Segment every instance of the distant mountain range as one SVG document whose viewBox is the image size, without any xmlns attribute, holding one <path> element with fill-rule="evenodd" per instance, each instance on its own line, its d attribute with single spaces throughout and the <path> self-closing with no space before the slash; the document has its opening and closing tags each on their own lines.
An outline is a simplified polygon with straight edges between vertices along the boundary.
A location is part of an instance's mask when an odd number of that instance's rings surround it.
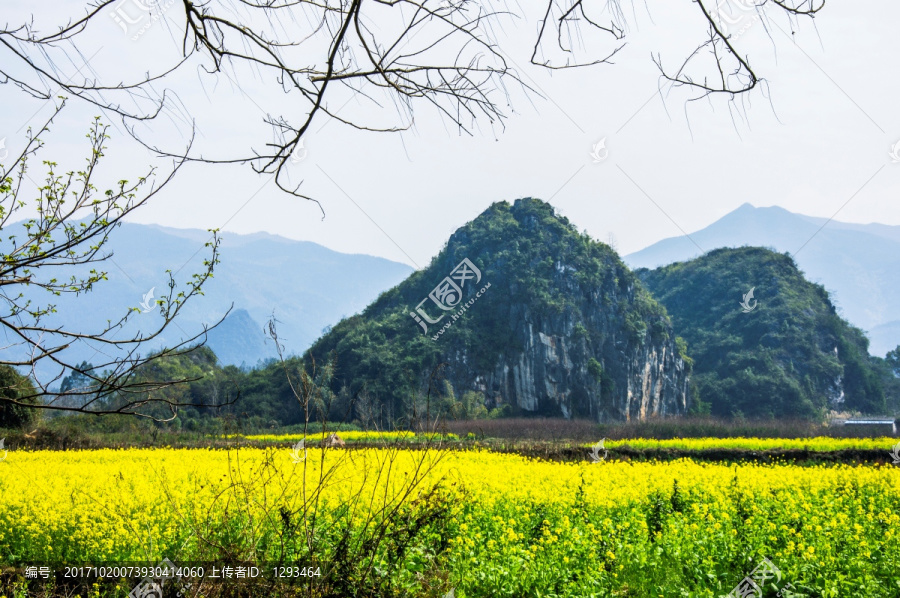
<svg viewBox="0 0 900 598">
<path fill-rule="evenodd" d="M 273 315 L 277 321 L 277 332 L 287 354 L 300 354 L 330 326 L 357 312 L 413 272 L 411 266 L 368 255 L 338 253 L 312 242 L 297 241 L 264 233 L 243 235 L 227 232 L 221 234 L 220 263 L 215 267 L 214 276 L 203 287 L 205 295 L 193 298 L 161 338 L 146 349 L 171 345 L 202 330 L 203 325 L 218 322 L 233 303 L 233 310 L 220 326 L 209 333 L 208 343 L 223 364 L 251 366 L 276 355 L 272 341 L 266 338 L 262 328 Z M 56 321 L 81 330 L 96 330 L 110 320 L 117 322 L 131 307 L 139 307 L 145 294 L 152 289 L 156 300 L 168 291 L 166 270 L 172 270 L 181 290 L 192 273 L 203 271 L 202 262 L 210 253 L 204 246 L 212 234 L 201 230 L 168 228 L 155 225 L 124 223 L 110 235 L 106 250 L 113 253 L 111 260 L 92 265 L 108 272 L 108 280 L 98 283 L 93 291 L 81 296 L 67 295 L 52 297 L 39 290 L 27 294 L 38 303 L 57 305 Z M 146 332 L 162 320 L 157 311 L 132 315 L 132 323 L 116 337 L 123 338 L 139 329 Z M 94 347 L 75 345 L 67 356 L 69 360 L 96 362 L 104 360 Z"/>
<path fill-rule="evenodd" d="M 879 357 L 900 344 L 900 227 L 880 224 L 853 224 L 796 214 L 779 207 L 760 208 L 745 204 L 705 228 L 685 236 L 666 239 L 622 258 L 632 268 L 653 268 L 693 258 L 720 247 L 760 246 L 791 254 L 808 279 L 824 285 L 844 317 L 867 332 L 871 342 L 870 353 Z"/>
<path fill-rule="evenodd" d="M 276 317 L 278 334 L 287 354 L 302 354 L 331 326 L 358 312 L 414 272 L 408 265 L 367 255 L 341 254 L 312 242 L 296 241 L 264 233 L 245 235 L 224 232 L 220 262 L 203 295 L 190 301 L 174 324 L 147 350 L 174 344 L 220 319 L 233 304 L 233 311 L 221 325 L 209 334 L 208 343 L 223 364 L 252 366 L 275 355 L 274 347 L 262 330 L 272 316 Z M 871 354 L 882 356 L 900 342 L 900 226 L 852 224 L 799 215 L 777 207 L 759 208 L 746 204 L 689 237 L 668 238 L 622 259 L 632 268 L 653 268 L 692 258 L 719 247 L 761 246 L 792 254 L 808 279 L 823 284 L 846 319 L 869 333 Z M 55 303 L 58 313 L 50 320 L 69 325 L 74 320 L 80 330 L 96 330 L 109 320 L 116 321 L 131 307 L 139 307 L 144 295 L 153 288 L 155 299 L 167 291 L 167 268 L 173 271 L 181 289 L 192 273 L 201 271 L 210 232 L 125 223 L 110 236 L 111 260 L 100 266 L 109 276 L 87 295 L 50 297 L 39 291 L 25 293 L 39 304 Z M 130 325 L 119 337 L 159 324 L 158 313 L 135 314 Z M 76 345 L 69 349 L 71 361 L 104 361 L 94 346 Z"/>
<path fill-rule="evenodd" d="M 319 245 L 265 234 L 223 234 L 219 262 L 202 295 L 191 299 L 174 322 L 140 352 L 176 345 L 229 315 L 208 336 L 206 364 L 180 362 L 184 372 L 230 365 L 253 366 L 277 354 L 264 329 L 273 317 L 284 352 L 308 363 L 337 359 L 338 368 L 329 385 L 335 396 L 328 417 L 378 420 L 381 425 L 434 408 L 453 414 L 561 415 L 613 422 L 694 411 L 729 416 L 818 416 L 827 408 L 845 407 L 873 414 L 900 403 L 895 392 L 887 402 L 882 382 L 895 380 L 882 363 L 865 355 L 866 338 L 844 320 L 873 334 L 870 351 L 881 356 L 900 343 L 900 227 L 829 222 L 774 208 L 744 206 L 689 237 L 667 239 L 621 260 L 611 247 L 588 238 L 544 201 L 527 198 L 494 204 L 454 233 L 440 252 L 423 271 L 374 256 L 341 254 Z M 170 270 L 180 292 L 209 257 L 209 232 L 125 223 L 111 233 L 107 261 L 89 265 L 105 271 L 107 278 L 86 294 L 48 295 L 37 284 L 25 289 L 27 301 L 57 309 L 43 324 L 94 333 L 140 306 L 114 338 L 127 339 L 155 330 L 162 319 L 153 302 L 167 294 Z M 294 395 L 276 390 L 284 374 L 272 363 L 253 375 L 272 382 L 246 389 L 248 401 L 263 419 L 288 419 Z M 63 355 L 69 363 L 89 362 L 95 366 L 124 356 L 83 342 L 73 344 Z M 61 276 L 50 268 L 40 276 Z M 10 225 L 3 234 L 21 233 Z"/>
</svg>

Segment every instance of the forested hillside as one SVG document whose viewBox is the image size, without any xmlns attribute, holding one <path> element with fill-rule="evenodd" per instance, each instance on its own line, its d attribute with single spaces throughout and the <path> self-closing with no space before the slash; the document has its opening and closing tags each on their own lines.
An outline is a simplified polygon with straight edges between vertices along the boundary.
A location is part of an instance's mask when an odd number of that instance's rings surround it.
<svg viewBox="0 0 900 598">
<path fill-rule="evenodd" d="M 807 281 L 791 257 L 761 248 L 748 247 L 735 249 L 717 249 L 695 259 L 652 270 L 641 269 L 636 272 L 652 293 L 667 307 L 678 333 L 686 339 L 694 365 L 693 386 L 700 410 L 705 406 L 717 415 L 814 417 L 832 409 L 880 413 L 885 409 L 884 390 L 875 365 L 868 356 L 866 336 L 839 316 L 824 287 Z M 752 288 L 754 294 L 742 304 L 742 299 Z"/>
</svg>

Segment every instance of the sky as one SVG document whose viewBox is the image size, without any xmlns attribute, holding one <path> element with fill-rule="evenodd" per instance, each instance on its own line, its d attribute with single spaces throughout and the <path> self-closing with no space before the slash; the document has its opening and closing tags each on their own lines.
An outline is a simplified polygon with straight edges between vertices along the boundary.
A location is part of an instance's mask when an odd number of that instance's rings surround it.
<svg viewBox="0 0 900 598">
<path fill-rule="evenodd" d="M 609 64 L 555 72 L 528 64 L 539 13 L 512 6 L 521 16 L 503 21 L 496 40 L 532 93 L 510 84 L 508 116 L 502 127 L 483 120 L 469 134 L 459 132 L 425 104 L 415 106 L 413 128 L 400 134 L 359 131 L 327 118 L 316 120 L 305 138 L 303 160 L 289 165 L 291 180 L 321 203 L 325 218 L 316 204 L 279 192 L 269 176 L 256 174 L 248 166 L 188 164 L 166 190 L 131 216 L 133 221 L 182 228 L 221 228 L 225 233 L 265 232 L 321 244 L 338 251 L 370 254 L 424 268 L 457 228 L 478 216 L 493 202 L 531 196 L 549 201 L 579 229 L 627 254 L 662 239 L 701 229 L 746 202 L 847 222 L 900 224 L 900 165 L 889 154 L 900 139 L 900 80 L 896 33 L 900 4 L 887 0 L 865 3 L 829 2 L 813 23 L 803 19 L 795 30 L 777 14 L 768 22 L 745 13 L 735 27 L 736 43 L 765 80 L 759 89 L 733 101 L 720 97 L 691 102 L 691 91 L 666 85 L 650 57 L 658 54 L 666 66 L 679 64 L 703 34 L 693 1 L 650 0 L 625 7 L 628 42 Z M 193 68 L 157 87 L 176 99 L 198 128 L 197 146 L 205 155 L 228 156 L 271 140 L 265 114 L 295 114 L 304 109 L 285 98 L 270 76 L 241 71 L 215 77 Z M 76 76 L 79 68 L 114 81 L 132 79 L 178 55 L 180 35 L 160 23 L 132 41 L 111 18 L 97 20 L 81 49 L 83 55 L 56 60 L 65 76 Z M 22 148 L 26 128 L 40 126 L 53 108 L 8 84 L 0 86 L 0 138 L 11 153 Z M 72 100 L 52 128 L 44 156 L 74 169 L 83 159 L 87 126 L 100 109 Z M 102 116 L 112 125 L 104 176 L 110 181 L 138 176 L 151 164 L 166 164 L 127 136 L 123 124 L 107 113 Z M 33 3 L 18 3 L 3 16 L 10 25 L 32 18 L 44 31 L 82 14 L 85 4 L 72 0 L 43 0 L 40 13 L 32 16 Z M 187 118 L 140 125 L 139 130 L 154 142 L 174 146 L 184 141 Z M 339 92 L 329 99 L 342 116 L 366 118 L 373 105 Z M 30 176 L 39 181 L 41 168 L 33 164 Z M 0 61 L 10 65 L 8 51 L 0 49 Z M 374 118 L 390 120 L 390 109 Z"/>
</svg>

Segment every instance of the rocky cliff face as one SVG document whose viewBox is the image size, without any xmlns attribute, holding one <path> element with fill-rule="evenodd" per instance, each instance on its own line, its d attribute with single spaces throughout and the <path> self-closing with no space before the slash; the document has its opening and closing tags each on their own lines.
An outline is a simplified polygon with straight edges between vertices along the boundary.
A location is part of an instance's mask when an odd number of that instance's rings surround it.
<svg viewBox="0 0 900 598">
<path fill-rule="evenodd" d="M 687 407 L 688 373 L 685 362 L 678 354 L 672 333 L 656 340 L 648 329 L 640 338 L 630 338 L 615 314 L 619 311 L 614 303 L 619 300 L 629 305 L 634 299 L 634 286 L 630 287 L 622 297 L 614 296 L 612 303 L 604 307 L 600 289 L 580 289 L 577 284 L 568 285 L 565 280 L 556 280 L 557 285 L 569 286 L 573 295 L 584 299 L 582 303 L 561 314 L 538 314 L 521 304 L 507 304 L 501 310 L 501 317 L 510 324 L 517 350 L 498 354 L 491 368 L 472 367 L 465 346 L 451 348 L 444 357 L 449 366 L 448 376 L 456 389 L 482 392 L 489 408 L 510 405 L 521 411 L 549 416 L 586 417 L 599 421 L 627 421 L 657 416 L 685 414 Z"/>
<path fill-rule="evenodd" d="M 361 314 L 342 322 L 312 347 L 308 355 L 320 362 L 330 354 L 338 358 L 334 388 L 350 396 L 365 390 L 395 414 L 434 386 L 436 372 L 449 383 L 449 391 L 457 397 L 475 390 L 489 409 L 508 405 L 509 413 L 591 418 L 597 421 L 619 421 L 685 413 L 688 406 L 688 370 L 664 308 L 654 300 L 611 248 L 581 234 L 564 218 L 558 217 L 547 203 L 524 198 L 513 205 L 501 201 L 457 231 L 430 265 L 383 295 Z"/>
</svg>

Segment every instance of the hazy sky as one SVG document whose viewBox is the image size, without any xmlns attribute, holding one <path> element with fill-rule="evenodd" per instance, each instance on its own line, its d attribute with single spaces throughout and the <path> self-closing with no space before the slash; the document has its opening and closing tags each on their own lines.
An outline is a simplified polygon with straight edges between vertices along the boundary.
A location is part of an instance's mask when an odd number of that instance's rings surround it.
<svg viewBox="0 0 900 598">
<path fill-rule="evenodd" d="M 338 122 L 316 121 L 304 140 L 307 158 L 292 167 L 292 180 L 303 181 L 302 191 L 320 199 L 327 215 L 323 221 L 316 205 L 280 193 L 269 179 L 241 166 L 188 165 L 168 191 L 138 212 L 133 220 L 176 227 L 213 228 L 244 233 L 261 231 L 322 244 L 338 251 L 372 254 L 422 267 L 439 251 L 451 232 L 497 201 L 532 196 L 548 200 L 579 227 L 604 242 L 613 237 L 620 253 L 629 253 L 661 239 L 702 228 L 745 202 L 846 221 L 900 224 L 900 163 L 893 163 L 888 153 L 900 137 L 900 67 L 897 38 L 900 4 L 891 0 L 864 3 L 830 2 L 812 24 L 803 20 L 795 36 L 782 18 L 768 28 L 753 20 L 737 42 L 767 82 L 760 89 L 730 105 L 724 98 L 688 103 L 689 91 L 662 86 L 650 53 L 660 53 L 665 64 L 678 65 L 703 34 L 691 0 L 653 0 L 629 10 L 628 44 L 610 64 L 556 73 L 527 66 L 535 18 L 507 23 L 499 42 L 521 74 L 543 97 L 511 89 L 511 113 L 503 129 L 483 121 L 473 136 L 458 133 L 423 103 L 415 113 L 415 128 L 399 135 L 358 132 Z M 190 75 L 170 84 L 180 101 L 197 117 L 199 145 L 214 152 L 266 142 L 265 110 L 276 112 L 278 87 L 247 72 L 231 79 L 204 77 L 202 89 Z M 158 26 L 133 42 L 110 20 L 95 27 L 84 53 L 94 71 L 126 78 L 138 75 L 178 49 L 171 33 Z M 8 84 L 0 86 L 0 134 L 11 152 L 21 147 L 26 125 L 36 126 L 50 114 L 50 106 L 30 98 Z M 96 108 L 73 104 L 55 125 L 46 157 L 75 168 L 84 155 L 84 133 Z M 109 179 L 134 178 L 151 162 L 151 154 L 126 137 L 119 122 L 109 145 Z M 47 26 L 81 14 L 81 1 L 43 0 L 37 20 Z M 23 2 L 3 15 L 7 23 L 19 23 L 37 5 Z M 605 138 L 608 158 L 596 164 L 590 154 L 593 144 Z M 358 115 L 368 107 L 353 101 L 340 109 Z M 161 122 L 152 133 L 164 141 L 168 125 Z M 73 56 L 73 66 L 61 69 L 70 75 L 82 64 Z M 345 101 L 335 95 L 333 110 Z"/>
</svg>

